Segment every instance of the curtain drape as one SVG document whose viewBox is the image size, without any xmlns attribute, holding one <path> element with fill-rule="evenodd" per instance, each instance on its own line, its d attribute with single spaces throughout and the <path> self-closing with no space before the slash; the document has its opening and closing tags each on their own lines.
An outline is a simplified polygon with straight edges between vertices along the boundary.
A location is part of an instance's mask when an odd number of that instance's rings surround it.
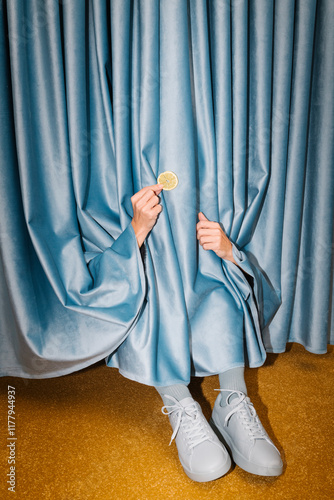
<svg viewBox="0 0 334 500">
<path fill-rule="evenodd" d="M 148 331 L 155 331 L 158 339 L 154 354 L 158 381 L 163 381 L 165 372 L 178 371 L 178 354 L 189 348 L 189 318 L 209 294 L 203 279 L 211 278 L 213 288 L 224 285 L 244 312 L 246 350 L 252 366 L 259 366 L 264 358 L 260 329 L 266 351 L 283 352 L 287 342 L 298 342 L 314 353 L 324 353 L 333 339 L 333 247 L 334 179 L 333 157 L 334 103 L 334 2 L 330 0 L 42 0 L 0 0 L 0 152 L 1 156 L 0 203 L 0 282 L 1 374 L 28 377 L 52 377 L 72 372 L 108 356 L 133 335 L 135 345 L 145 353 Z M 162 211 L 141 255 L 131 224 L 131 196 L 146 185 L 155 184 L 160 171 L 173 170 L 180 180 L 177 189 L 161 194 Z M 235 256 L 254 279 L 249 285 L 239 269 L 198 248 L 196 237 L 197 214 L 201 210 L 210 220 L 219 221 L 235 246 Z M 201 322 L 209 331 L 220 318 L 215 315 Z M 164 367 L 158 352 L 170 352 L 170 366 Z M 188 364 L 176 379 L 188 379 Z M 260 325 L 256 325 L 255 307 L 260 312 Z"/>
</svg>

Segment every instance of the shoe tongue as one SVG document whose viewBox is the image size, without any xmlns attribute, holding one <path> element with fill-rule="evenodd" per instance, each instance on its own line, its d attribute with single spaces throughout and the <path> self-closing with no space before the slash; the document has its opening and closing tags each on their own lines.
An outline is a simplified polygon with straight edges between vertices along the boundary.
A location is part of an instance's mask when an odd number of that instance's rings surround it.
<svg viewBox="0 0 334 500">
<path fill-rule="evenodd" d="M 221 399 L 220 406 L 227 406 L 227 404 L 229 404 L 233 407 L 237 405 L 238 404 L 237 399 L 239 402 L 240 396 L 237 392 L 231 391 L 228 393 L 225 392 L 221 393 Z"/>
<path fill-rule="evenodd" d="M 235 401 L 240 399 L 240 396 L 236 393 L 232 393 L 231 395 L 227 396 L 227 398 L 229 402 L 232 406 L 236 406 L 237 405 L 237 401 Z"/>
<path fill-rule="evenodd" d="M 189 406 L 187 405 L 193 404 L 195 403 L 194 399 L 192 397 L 188 397 L 186 398 L 185 398 L 179 401 L 179 404 L 184 407 Z"/>
</svg>

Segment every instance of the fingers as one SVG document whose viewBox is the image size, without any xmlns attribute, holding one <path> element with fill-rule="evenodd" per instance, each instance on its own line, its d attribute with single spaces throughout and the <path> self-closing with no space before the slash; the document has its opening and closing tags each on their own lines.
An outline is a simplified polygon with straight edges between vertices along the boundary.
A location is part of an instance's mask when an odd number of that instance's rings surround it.
<svg viewBox="0 0 334 500">
<path fill-rule="evenodd" d="M 203 228 L 210 229 L 218 228 L 220 227 L 219 223 L 210 221 L 199 221 L 196 226 L 198 230 Z"/>
<path fill-rule="evenodd" d="M 204 250 L 213 250 L 216 254 L 222 258 L 226 256 L 229 250 L 230 243 L 227 237 L 218 222 L 209 221 L 201 211 L 198 215 L 199 221 L 196 226 L 197 239 Z"/>
<path fill-rule="evenodd" d="M 197 228 L 197 230 L 204 228 L 212 229 L 216 228 L 220 228 L 220 227 L 219 223 L 211 221 L 206 218 L 202 212 L 201 211 L 198 215 L 199 221 L 196 226 Z"/>
<path fill-rule="evenodd" d="M 148 209 L 152 208 L 159 203 L 160 203 L 160 199 L 159 198 L 154 192 L 149 190 L 134 204 L 139 208 L 141 208 L 145 207 Z"/>
<path fill-rule="evenodd" d="M 199 244 L 206 250 L 214 250 L 219 244 L 222 234 L 222 230 L 219 224 L 220 223 L 209 221 L 201 211 L 198 215 L 199 221 L 196 226 L 197 234 L 197 239 L 199 240 Z"/>
<path fill-rule="evenodd" d="M 201 245 L 204 250 L 211 250 L 215 251 L 217 246 L 218 245 L 215 245 L 211 242 L 207 243 L 204 243 Z"/>
<path fill-rule="evenodd" d="M 215 232 L 216 233 L 210 234 L 205 233 L 198 235 L 200 234 L 197 234 L 197 238 L 199 242 L 200 245 L 202 246 L 206 244 L 219 245 L 219 244 L 221 240 L 221 236 L 220 234 Z"/>
<path fill-rule="evenodd" d="M 199 244 L 202 246 L 205 244 L 219 245 L 219 244 L 221 240 L 221 234 L 219 230 L 201 230 L 197 232 L 197 239 L 199 240 Z"/>
<path fill-rule="evenodd" d="M 207 236 L 201 236 L 199 239 L 199 244 L 202 246 L 204 250 L 213 250 L 215 251 L 219 249 L 220 245 L 220 240 L 219 236 L 205 235 Z"/>
<path fill-rule="evenodd" d="M 132 196 L 131 198 L 132 202 L 135 202 L 144 197 L 148 195 L 148 200 L 151 196 L 160 194 L 163 188 L 163 184 L 154 184 L 156 185 L 147 186 L 143 188 Z"/>
<path fill-rule="evenodd" d="M 204 247 L 204 245 L 211 245 L 217 247 L 215 246 L 219 246 L 219 240 L 215 239 L 212 239 L 212 237 L 204 237 L 200 239 L 199 240 L 199 244 Z"/>
<path fill-rule="evenodd" d="M 156 185 L 147 186 L 141 189 L 137 194 L 140 193 L 147 192 L 145 191 L 151 190 L 155 192 L 161 192 L 163 188 L 164 185 L 162 184 L 154 184 Z"/>
<path fill-rule="evenodd" d="M 155 194 L 160 194 L 163 189 L 164 185 L 165 184 L 155 184 L 157 185 L 153 185 L 153 190 L 157 193 Z"/>
<path fill-rule="evenodd" d="M 158 196 L 154 195 L 147 201 L 146 206 L 149 208 L 153 208 L 157 205 L 160 204 L 160 200 Z"/>
<path fill-rule="evenodd" d="M 134 210 L 147 212 L 160 203 L 160 200 L 156 193 L 160 193 L 158 188 L 157 191 L 152 190 L 151 187 L 147 187 L 135 194 L 131 199 Z"/>
<path fill-rule="evenodd" d="M 156 217 L 157 217 L 162 210 L 162 207 L 159 203 L 157 206 L 156 205 L 152 211 L 155 218 Z"/>
<path fill-rule="evenodd" d="M 216 237 L 220 235 L 221 228 L 200 228 L 198 229 L 197 230 L 197 239 L 199 239 L 201 237 L 209 236 Z"/>
</svg>

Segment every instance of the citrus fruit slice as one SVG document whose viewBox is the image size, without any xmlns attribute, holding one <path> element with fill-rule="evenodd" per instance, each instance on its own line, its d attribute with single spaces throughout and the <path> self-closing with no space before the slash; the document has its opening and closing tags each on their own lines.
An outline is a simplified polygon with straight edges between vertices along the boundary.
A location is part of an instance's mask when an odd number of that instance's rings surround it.
<svg viewBox="0 0 334 500">
<path fill-rule="evenodd" d="M 159 175 L 158 180 L 157 178 L 157 183 L 162 184 L 164 185 L 163 189 L 166 190 L 173 190 L 178 184 L 178 179 L 175 173 L 171 171 L 165 171 Z"/>
</svg>

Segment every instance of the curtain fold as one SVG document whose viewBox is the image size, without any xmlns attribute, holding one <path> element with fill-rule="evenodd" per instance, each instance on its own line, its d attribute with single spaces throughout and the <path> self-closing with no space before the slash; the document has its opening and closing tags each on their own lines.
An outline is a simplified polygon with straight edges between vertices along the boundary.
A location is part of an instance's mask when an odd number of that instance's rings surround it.
<svg viewBox="0 0 334 500">
<path fill-rule="evenodd" d="M 250 366 L 259 366 L 265 360 L 265 351 L 283 352 L 287 342 L 298 342 L 314 353 L 324 353 L 333 339 L 333 258 L 334 172 L 333 163 L 334 77 L 333 44 L 334 4 L 331 0 L 93 0 L 86 2 L 79 0 L 0 0 L 0 142 L 1 164 L 0 191 L 0 308 L 1 374 L 29 377 L 52 377 L 75 371 L 105 357 L 109 365 L 133 363 L 148 384 L 189 380 L 190 373 L 200 374 L 206 369 L 204 360 L 196 353 L 194 367 L 189 353 L 203 350 L 198 332 L 220 328 L 225 309 L 219 310 L 220 297 L 237 305 L 236 317 L 227 319 L 226 333 L 232 344 L 232 330 L 243 321 L 244 334 L 222 355 L 225 368 L 242 363 L 235 350 L 245 343 Z M 140 253 L 131 224 L 132 215 L 131 196 L 146 185 L 155 184 L 160 171 L 173 170 L 180 180 L 177 189 L 161 194 L 162 212 L 143 249 Z M 198 211 L 221 224 L 234 244 L 234 257 L 253 280 L 249 284 L 242 271 L 198 247 L 196 225 Z M 197 308 L 208 301 L 216 312 L 207 320 Z M 143 367 L 136 352 L 147 362 Z"/>
</svg>

